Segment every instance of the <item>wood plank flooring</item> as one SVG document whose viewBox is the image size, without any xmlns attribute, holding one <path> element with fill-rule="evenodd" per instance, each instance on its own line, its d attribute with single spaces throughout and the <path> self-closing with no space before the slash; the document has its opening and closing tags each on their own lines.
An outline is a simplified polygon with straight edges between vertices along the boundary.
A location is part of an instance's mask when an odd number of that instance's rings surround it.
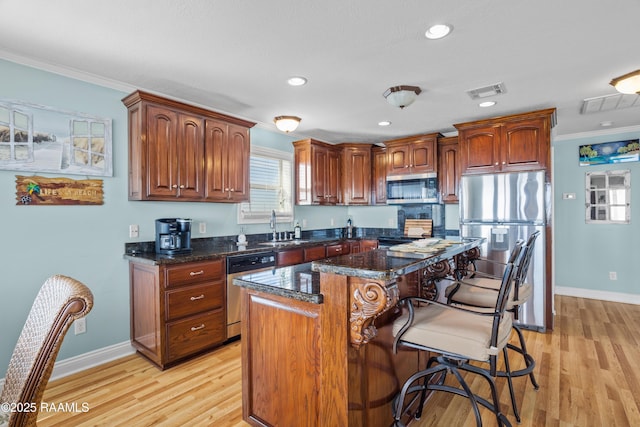
<svg viewBox="0 0 640 427">
<path fill-rule="evenodd" d="M 536 392 L 526 378 L 514 379 L 523 427 L 556 426 L 640 426 L 640 306 L 561 296 L 556 296 L 556 330 L 547 334 L 525 331 L 528 347 L 537 362 L 536 375 L 541 387 Z M 44 397 L 45 402 L 57 404 L 76 404 L 78 411 L 41 412 L 38 426 L 171 426 L 249 426 L 242 421 L 241 391 L 240 344 L 236 342 L 166 371 L 159 370 L 136 354 L 50 383 Z M 421 420 L 412 423 L 412 427 L 451 426 L 474 426 L 475 422 L 468 401 L 460 397 L 438 392 L 427 404 Z M 505 381 L 497 379 L 502 409 L 516 426 Z M 472 378 L 471 388 L 483 394 L 487 386 Z M 496 426 L 489 412 L 482 410 L 484 426 Z M 511 359 L 516 368 L 521 365 L 515 354 Z M 88 411 L 82 412 L 82 403 L 88 404 Z"/>
</svg>

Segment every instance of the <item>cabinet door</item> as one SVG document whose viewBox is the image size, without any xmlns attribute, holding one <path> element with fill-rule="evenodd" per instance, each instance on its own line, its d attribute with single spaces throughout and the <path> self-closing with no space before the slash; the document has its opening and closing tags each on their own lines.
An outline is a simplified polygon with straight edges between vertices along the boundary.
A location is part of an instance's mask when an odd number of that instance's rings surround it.
<svg viewBox="0 0 640 427">
<path fill-rule="evenodd" d="M 443 138 L 438 143 L 438 157 L 439 161 L 438 180 L 443 203 L 458 203 L 458 185 L 460 174 L 457 137 L 451 137 L 449 138 Z"/>
<path fill-rule="evenodd" d="M 147 111 L 147 181 L 146 196 L 153 198 L 175 198 L 177 194 L 178 174 L 178 166 L 176 160 L 178 154 L 177 143 L 177 125 L 178 117 L 177 113 L 166 108 L 148 104 Z"/>
<path fill-rule="evenodd" d="M 382 147 L 374 147 L 372 150 L 372 181 L 371 185 L 372 187 L 371 204 L 386 204 L 386 190 L 387 186 L 386 182 L 387 168 L 387 159 L 386 150 Z"/>
<path fill-rule="evenodd" d="M 309 205 L 313 203 L 312 196 L 312 149 L 310 144 L 296 144 L 294 147 L 295 167 L 296 205 Z"/>
<path fill-rule="evenodd" d="M 226 171 L 228 178 L 230 196 L 229 200 L 233 202 L 239 202 L 248 201 L 250 193 L 249 187 L 250 183 L 249 172 L 250 146 L 248 129 L 244 127 L 233 125 L 228 125 L 227 152 L 227 166 Z"/>
<path fill-rule="evenodd" d="M 488 126 L 461 130 L 459 134 L 459 146 L 461 165 L 463 174 L 475 174 L 490 173 L 500 171 L 500 141 L 501 127 L 497 125 Z"/>
<path fill-rule="evenodd" d="M 549 144 L 544 136 L 549 133 L 546 127 L 546 120 L 542 118 L 536 119 L 505 123 L 503 130 L 501 151 L 501 165 L 503 171 L 515 171 L 545 169 L 548 163 L 549 152 L 548 148 Z"/>
<path fill-rule="evenodd" d="M 226 170 L 227 158 L 227 145 L 228 125 L 222 121 L 210 120 L 206 120 L 205 139 L 206 172 L 205 187 L 205 196 L 207 200 L 226 201 L 229 196 Z"/>
<path fill-rule="evenodd" d="M 409 158 L 410 160 L 409 167 L 411 173 L 423 173 L 436 171 L 436 157 L 435 153 L 436 149 L 436 142 L 435 138 L 431 138 L 427 140 L 413 142 L 409 146 L 410 154 Z"/>
<path fill-rule="evenodd" d="M 325 203 L 328 195 L 328 191 L 326 187 L 326 175 L 328 158 L 327 149 L 323 147 L 312 145 L 311 148 L 312 159 L 311 172 L 312 203 L 316 204 Z"/>
<path fill-rule="evenodd" d="M 342 155 L 343 157 L 343 169 L 342 202 L 345 204 L 353 204 L 368 205 L 370 198 L 371 172 L 371 155 L 370 146 L 366 145 L 361 148 L 350 147 L 343 149 Z"/>
<path fill-rule="evenodd" d="M 332 149 L 327 149 L 327 168 L 325 174 L 325 188 L 327 191 L 327 195 L 325 198 L 325 203 L 332 204 L 337 204 L 341 202 L 341 182 L 340 151 Z"/>
<path fill-rule="evenodd" d="M 387 149 L 387 173 L 390 175 L 397 174 L 401 174 L 408 173 L 409 163 L 410 165 L 409 157 L 410 157 L 408 145 L 403 145 L 401 146 L 389 146 Z"/>
<path fill-rule="evenodd" d="M 177 181 L 178 195 L 181 198 L 199 200 L 204 196 L 204 131 L 203 120 L 200 118 L 179 113 L 178 120 L 178 133 L 176 155 L 174 159 L 178 164 L 178 177 Z"/>
</svg>

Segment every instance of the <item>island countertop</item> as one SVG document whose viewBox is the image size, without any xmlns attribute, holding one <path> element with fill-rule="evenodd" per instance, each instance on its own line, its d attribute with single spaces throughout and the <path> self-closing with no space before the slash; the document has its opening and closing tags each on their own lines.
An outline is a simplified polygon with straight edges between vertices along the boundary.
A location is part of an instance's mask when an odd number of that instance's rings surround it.
<svg viewBox="0 0 640 427">
<path fill-rule="evenodd" d="M 352 254 L 333 257 L 308 263 L 262 271 L 255 273 L 250 273 L 234 279 L 234 284 L 239 286 L 307 302 L 319 304 L 323 302 L 323 297 L 320 291 L 320 273 L 328 273 L 368 279 L 376 279 L 389 281 L 447 259 L 476 247 L 482 243 L 483 239 L 469 239 L 447 240 L 448 246 L 429 254 L 422 254 L 399 252 L 388 249 L 380 249 Z"/>
</svg>

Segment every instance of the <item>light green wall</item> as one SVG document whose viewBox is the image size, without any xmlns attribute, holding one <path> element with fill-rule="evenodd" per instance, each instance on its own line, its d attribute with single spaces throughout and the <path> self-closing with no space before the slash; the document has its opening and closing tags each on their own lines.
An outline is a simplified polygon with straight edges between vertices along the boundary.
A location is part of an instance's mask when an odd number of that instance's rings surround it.
<svg viewBox="0 0 640 427">
<path fill-rule="evenodd" d="M 554 249 L 556 286 L 571 287 L 610 292 L 633 294 L 640 294 L 640 283 L 637 278 L 637 246 L 640 239 L 640 162 L 590 166 L 579 166 L 578 153 L 580 145 L 640 138 L 640 130 L 633 129 L 629 132 L 577 137 L 553 142 L 554 161 L 553 170 L 554 195 L 553 199 L 555 236 Z M 627 169 L 631 171 L 631 224 L 585 224 L 585 173 L 594 171 L 616 170 Z M 563 200 L 563 193 L 575 193 L 575 200 Z M 609 280 L 609 274 L 613 271 L 617 272 L 617 281 Z"/>
<path fill-rule="evenodd" d="M 64 359 L 129 340 L 129 309 L 128 264 L 122 257 L 125 241 L 154 241 L 154 219 L 161 217 L 191 217 L 195 223 L 207 222 L 207 233 L 201 235 L 194 231 L 194 238 L 239 234 L 235 204 L 148 202 L 131 202 L 127 200 L 127 113 L 121 101 L 126 93 L 6 61 L 0 60 L 0 97 L 28 102 L 65 110 L 113 118 L 113 134 L 114 177 L 102 177 L 104 184 L 104 206 L 15 206 L 15 176 L 23 172 L 0 170 L 0 217 L 3 227 L 3 244 L 0 250 L 0 287 L 3 297 L 0 301 L 0 378 L 4 377 L 11 353 L 35 295 L 46 278 L 54 274 L 69 275 L 87 284 L 95 295 L 95 306 L 87 318 L 87 333 L 75 336 L 72 330 L 66 337 L 58 359 Z M 307 218 L 309 229 L 331 228 L 331 217 L 338 228 L 345 225 L 349 212 L 348 207 L 296 207 L 296 218 Z M 275 131 L 254 127 L 251 131 L 252 144 L 292 152 L 292 137 Z M 386 207 L 370 207 L 366 222 L 368 226 L 386 227 Z M 247 234 L 269 232 L 268 223 L 245 226 Z M 128 224 L 139 224 L 140 236 L 137 240 L 128 237 Z M 364 226 L 365 220 L 356 219 L 356 225 Z M 86 176 L 67 176 L 83 180 Z M 380 218 L 381 224 L 376 224 L 375 218 Z M 380 209 L 384 214 L 375 214 Z"/>
</svg>

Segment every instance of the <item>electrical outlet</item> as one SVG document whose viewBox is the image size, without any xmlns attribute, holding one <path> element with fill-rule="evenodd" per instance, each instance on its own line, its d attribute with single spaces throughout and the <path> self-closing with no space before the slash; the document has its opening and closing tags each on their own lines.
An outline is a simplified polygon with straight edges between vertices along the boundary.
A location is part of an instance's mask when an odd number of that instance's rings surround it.
<svg viewBox="0 0 640 427">
<path fill-rule="evenodd" d="M 302 219 L 302 227 L 306 228 L 307 226 L 307 219 Z"/>
<path fill-rule="evenodd" d="M 206 223 L 204 222 L 200 222 L 199 225 L 199 233 L 202 234 L 206 233 Z"/>
<path fill-rule="evenodd" d="M 138 238 L 139 236 L 139 226 L 134 224 L 129 226 L 129 237 L 132 238 Z"/>
<path fill-rule="evenodd" d="M 609 272 L 609 279 L 613 281 L 613 280 L 617 280 L 617 272 L 613 271 L 614 272 Z"/>
<path fill-rule="evenodd" d="M 394 226 L 394 220 L 393 218 L 389 218 L 388 221 L 388 225 L 392 227 Z"/>
<path fill-rule="evenodd" d="M 86 333 L 86 319 L 84 318 L 79 318 L 74 321 L 74 334 L 76 335 Z"/>
<path fill-rule="evenodd" d="M 335 221 L 334 218 L 331 218 L 330 221 L 330 225 L 333 226 L 335 225 Z"/>
</svg>

